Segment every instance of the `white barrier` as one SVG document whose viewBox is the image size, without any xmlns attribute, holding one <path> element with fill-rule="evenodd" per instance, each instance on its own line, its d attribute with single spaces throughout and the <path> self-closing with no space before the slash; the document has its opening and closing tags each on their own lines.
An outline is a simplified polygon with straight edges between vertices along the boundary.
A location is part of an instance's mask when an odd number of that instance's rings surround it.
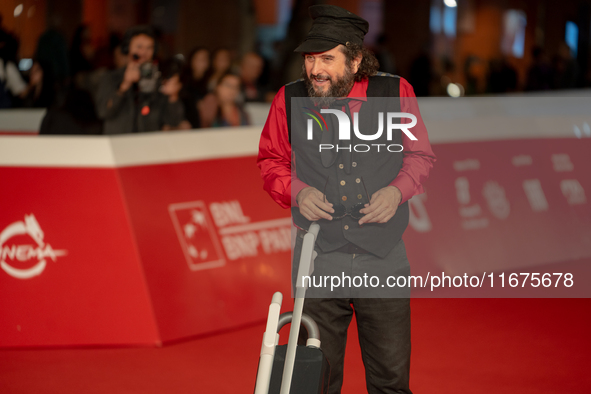
<svg viewBox="0 0 591 394">
<path fill-rule="evenodd" d="M 528 118 L 535 117 L 540 126 L 533 131 L 537 137 L 552 136 L 572 136 L 575 128 L 563 129 L 564 120 L 575 120 L 571 117 L 578 115 L 585 116 L 588 112 L 588 105 L 591 101 L 591 89 L 569 91 L 533 92 L 535 93 L 474 97 L 451 98 L 443 97 L 424 97 L 418 98 L 421 113 L 428 128 L 431 140 L 440 142 L 470 140 L 479 140 L 485 138 L 515 138 L 513 133 L 505 133 L 507 124 L 503 121 L 507 118 Z M 0 111 L 0 133 L 21 133 L 33 134 L 38 133 L 46 109 L 9 109 Z M 253 126 L 264 126 L 269 111 L 270 103 L 247 103 L 245 107 Z M 473 122 L 479 122 L 484 118 L 500 126 L 494 130 L 474 133 L 480 128 Z M 466 122 L 460 131 L 453 125 L 460 120 Z M 554 118 L 555 123 L 547 123 L 546 119 L 550 116 Z M 520 127 L 520 133 L 524 133 L 530 135 L 528 131 Z M 559 101 L 560 107 L 555 106 Z"/>
</svg>

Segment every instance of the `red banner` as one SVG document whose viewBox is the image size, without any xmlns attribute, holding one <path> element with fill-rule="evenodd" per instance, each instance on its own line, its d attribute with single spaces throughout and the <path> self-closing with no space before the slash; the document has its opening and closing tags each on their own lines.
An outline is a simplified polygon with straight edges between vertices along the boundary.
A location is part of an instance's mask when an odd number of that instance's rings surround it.
<svg viewBox="0 0 591 394">
<path fill-rule="evenodd" d="M 413 273 L 424 274 L 429 270 L 457 274 L 510 270 L 591 257 L 591 213 L 587 196 L 591 191 L 591 177 L 587 174 L 591 159 L 588 153 L 591 146 L 591 140 L 563 139 L 539 139 L 443 144 L 434 146 L 438 160 L 425 186 L 426 193 L 411 200 L 411 225 L 405 236 Z"/>
<path fill-rule="evenodd" d="M 237 326 L 264 319 L 268 309 L 269 297 L 277 290 L 289 295 L 290 251 L 290 222 L 289 211 L 279 208 L 262 189 L 262 184 L 254 157 L 245 157 L 184 163 L 130 167 L 119 170 L 129 211 L 162 339 L 169 340 Z"/>
<path fill-rule="evenodd" d="M 263 190 L 254 155 L 238 157 L 106 168 L 0 167 L 0 178 L 4 187 L 0 199 L 0 300 L 0 347 L 117 344 L 152 344 L 226 329 L 265 319 L 270 297 L 277 290 L 289 295 L 290 269 L 290 211 L 279 208 Z M 590 165 L 591 140 L 563 139 L 540 139 L 440 144 L 433 146 L 438 160 L 425 188 L 426 192 L 411 201 L 411 223 L 404 237 L 413 274 L 436 273 L 460 274 L 524 269 L 551 263 L 562 263 L 591 257 L 591 213 L 587 196 L 591 187 L 591 178 L 585 174 Z"/>
<path fill-rule="evenodd" d="M 127 217 L 116 170 L 110 169 L 43 168 L 20 168 L 0 167 L 0 177 L 4 186 L 0 198 L 0 248 L 1 252 L 0 289 L 0 346 L 50 346 L 104 344 L 153 344 L 160 340 L 153 316 L 149 295 L 145 288 L 141 265 Z"/>
</svg>

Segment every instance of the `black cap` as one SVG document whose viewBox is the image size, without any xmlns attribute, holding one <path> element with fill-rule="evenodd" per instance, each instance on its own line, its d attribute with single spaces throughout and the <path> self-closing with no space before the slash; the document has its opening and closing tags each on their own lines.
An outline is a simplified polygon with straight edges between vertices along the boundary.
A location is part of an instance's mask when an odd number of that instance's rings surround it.
<svg viewBox="0 0 591 394">
<path fill-rule="evenodd" d="M 312 27 L 303 43 L 295 49 L 295 52 L 314 53 L 327 51 L 341 44 L 345 45 L 352 44 L 362 45 L 365 34 L 368 32 L 369 24 L 366 20 L 340 7 L 331 5 L 314 5 L 309 8 L 309 13 L 313 21 Z"/>
</svg>

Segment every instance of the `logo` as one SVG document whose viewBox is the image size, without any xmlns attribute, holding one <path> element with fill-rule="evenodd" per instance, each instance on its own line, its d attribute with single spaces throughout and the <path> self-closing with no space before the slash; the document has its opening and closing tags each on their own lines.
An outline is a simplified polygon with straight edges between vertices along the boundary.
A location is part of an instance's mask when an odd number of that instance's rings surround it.
<svg viewBox="0 0 591 394">
<path fill-rule="evenodd" d="M 187 203 L 171 204 L 168 208 L 180 243 L 190 269 L 194 271 L 221 266 L 225 265 L 225 260 L 223 256 L 221 246 L 215 232 L 212 221 L 205 205 L 202 201 L 196 201 Z"/>
<path fill-rule="evenodd" d="M 392 141 L 393 131 L 400 130 L 411 140 L 415 141 L 418 139 L 408 130 L 417 124 L 417 119 L 415 115 L 409 113 L 397 112 L 378 112 L 378 130 L 372 134 L 363 134 L 359 129 L 359 112 L 353 112 L 353 132 L 358 139 L 364 141 L 375 141 L 382 137 L 385 128 L 387 141 Z M 337 117 L 338 125 L 338 139 L 341 141 L 351 141 L 351 121 L 349 117 L 345 112 L 335 109 L 320 109 L 320 113 L 308 107 L 304 107 L 304 113 L 312 118 L 307 120 L 307 139 L 312 141 L 313 137 L 314 120 L 317 123 L 321 131 L 329 131 L 327 124 L 322 114 L 332 114 Z M 342 146 L 330 144 L 319 144 L 319 151 L 326 150 L 345 150 L 359 152 L 368 152 L 374 147 L 379 153 L 381 146 L 390 152 L 401 152 L 404 148 L 399 144 L 359 144 L 346 146 Z M 394 123 L 394 119 L 401 119 L 403 118 L 410 119 L 410 123 Z"/>
<path fill-rule="evenodd" d="M 227 261 L 233 261 L 246 258 L 256 258 L 262 254 L 267 255 L 291 251 L 291 217 L 279 218 L 261 221 L 253 221 L 243 211 L 240 201 L 234 200 L 212 202 L 206 205 L 203 201 L 199 201 L 170 204 L 169 210 L 178 238 L 190 269 L 194 271 L 224 266 Z"/>
<path fill-rule="evenodd" d="M 310 112 L 304 112 L 305 114 L 310 116 L 310 117 L 316 121 L 322 131 L 324 131 L 323 124 L 327 131 L 328 131 L 328 127 L 324 118 L 320 113 L 313 109 L 306 107 L 303 108 L 307 110 L 310 111 Z M 308 122 L 308 140 L 312 140 L 312 127 L 311 118 Z M 322 124 L 320 121 L 318 118 L 322 119 Z M 312 112 L 315 114 L 309 113 L 311 112 Z"/>
<path fill-rule="evenodd" d="M 64 256 L 68 252 L 64 250 L 54 250 L 50 244 L 44 242 L 44 234 L 34 215 L 25 215 L 24 221 L 17 221 L 7 226 L 0 234 L 0 267 L 9 275 L 18 279 L 28 279 L 39 275 L 45 270 L 48 258 L 55 262 L 58 256 Z M 25 243 L 23 242 L 27 236 L 35 244 Z M 22 243 L 10 243 L 10 239 L 15 238 Z"/>
</svg>

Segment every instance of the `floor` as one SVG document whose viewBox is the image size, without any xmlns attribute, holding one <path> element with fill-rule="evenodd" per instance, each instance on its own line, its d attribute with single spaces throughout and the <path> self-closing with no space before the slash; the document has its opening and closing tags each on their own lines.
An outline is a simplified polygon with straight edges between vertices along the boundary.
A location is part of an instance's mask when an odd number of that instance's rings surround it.
<svg viewBox="0 0 591 394">
<path fill-rule="evenodd" d="M 591 299 L 412 299 L 412 347 L 411 387 L 414 393 L 537 393 L 591 393 L 590 355 L 591 351 Z M 252 393 L 264 326 L 262 322 L 248 327 L 184 341 L 158 348 L 111 348 L 0 350 L 0 393 L 221 393 Z M 345 370 L 344 394 L 365 393 L 363 368 L 353 321 L 350 331 Z M 282 333 L 283 343 L 289 334 L 286 327 Z"/>
</svg>

